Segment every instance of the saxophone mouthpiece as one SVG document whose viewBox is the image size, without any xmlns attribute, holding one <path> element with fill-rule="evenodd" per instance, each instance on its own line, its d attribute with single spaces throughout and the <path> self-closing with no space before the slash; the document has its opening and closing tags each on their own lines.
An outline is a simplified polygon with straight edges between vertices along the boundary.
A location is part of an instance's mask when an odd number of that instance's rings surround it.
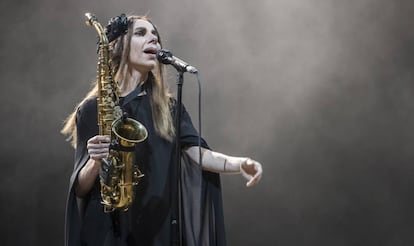
<svg viewBox="0 0 414 246">
<path fill-rule="evenodd" d="M 88 12 L 86 13 L 85 14 L 86 19 L 85 21 L 86 25 L 91 26 L 93 22 L 93 21 L 97 21 L 97 20 L 96 16 Z"/>
</svg>

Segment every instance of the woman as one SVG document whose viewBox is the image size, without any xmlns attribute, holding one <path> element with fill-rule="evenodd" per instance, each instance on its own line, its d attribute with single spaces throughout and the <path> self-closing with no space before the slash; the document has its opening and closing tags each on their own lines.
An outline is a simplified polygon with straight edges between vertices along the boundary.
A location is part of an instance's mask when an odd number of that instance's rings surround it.
<svg viewBox="0 0 414 246">
<path fill-rule="evenodd" d="M 170 245 L 178 240 L 176 222 L 177 210 L 174 206 L 175 193 L 174 186 L 177 181 L 175 162 L 175 131 L 173 123 L 175 116 L 174 104 L 162 75 L 162 64 L 158 63 L 156 53 L 161 47 L 160 38 L 156 28 L 145 16 L 129 16 L 127 33 L 113 41 L 112 59 L 115 72 L 114 80 L 118 83 L 121 107 L 129 116 L 141 122 L 148 129 L 148 138 L 143 142 L 136 145 L 135 152 L 137 165 L 145 175 L 135 190 L 135 199 L 130 209 L 125 212 L 104 213 L 100 195 L 99 172 L 102 160 L 109 155 L 109 136 L 98 135 L 97 118 L 97 84 L 68 118 L 62 132 L 72 138 L 72 143 L 76 149 L 74 170 L 70 182 L 66 219 L 66 245 Z M 247 180 L 247 186 L 252 186 L 259 182 L 262 172 L 261 164 L 248 158 L 234 157 L 209 150 L 208 145 L 202 140 L 202 164 L 199 163 L 198 135 L 187 112 L 183 108 L 181 131 L 179 138 L 184 160 L 182 174 L 182 225 L 184 245 L 225 245 L 224 228 L 222 212 L 220 182 L 217 173 L 241 173 Z"/>
</svg>

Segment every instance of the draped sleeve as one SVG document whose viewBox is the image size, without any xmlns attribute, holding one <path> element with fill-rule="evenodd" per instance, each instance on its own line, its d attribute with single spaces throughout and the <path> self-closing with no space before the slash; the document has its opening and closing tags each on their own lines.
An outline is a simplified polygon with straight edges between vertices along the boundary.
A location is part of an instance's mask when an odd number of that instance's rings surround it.
<svg viewBox="0 0 414 246">
<path fill-rule="evenodd" d="M 200 165 L 196 163 L 182 151 L 182 158 L 183 162 L 181 170 L 183 209 L 183 235 L 188 246 L 208 246 L 213 245 L 218 246 L 222 246 L 226 245 L 224 222 L 220 176 L 219 174 L 203 170 Z M 193 146 L 198 146 L 198 132 L 194 127 L 187 111 L 183 107 L 182 112 L 180 144 L 182 149 Z M 208 149 L 210 148 L 205 140 L 201 138 L 201 147 Z"/>
</svg>

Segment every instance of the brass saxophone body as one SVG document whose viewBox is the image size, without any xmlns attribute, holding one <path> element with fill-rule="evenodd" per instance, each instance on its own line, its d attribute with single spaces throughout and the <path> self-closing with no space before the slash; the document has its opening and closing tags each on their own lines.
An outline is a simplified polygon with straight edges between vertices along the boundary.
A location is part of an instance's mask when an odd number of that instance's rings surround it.
<svg viewBox="0 0 414 246">
<path fill-rule="evenodd" d="M 111 212 L 117 209 L 125 211 L 131 206 L 134 198 L 134 186 L 138 184 L 141 177 L 144 176 L 135 164 L 135 155 L 134 151 L 136 143 L 142 142 L 146 139 L 148 134 L 146 128 L 139 122 L 126 116 L 122 111 L 119 104 L 118 90 L 117 85 L 112 76 L 112 61 L 110 55 L 110 41 L 107 36 L 106 29 L 98 22 L 96 17 L 88 12 L 85 15 L 87 19 L 86 24 L 94 27 L 98 33 L 99 43 L 98 57 L 99 55 L 97 80 L 98 86 L 98 93 L 97 104 L 99 135 L 109 135 L 111 139 L 110 146 L 109 156 L 103 159 L 101 164 L 100 177 L 102 203 L 106 212 Z"/>
</svg>

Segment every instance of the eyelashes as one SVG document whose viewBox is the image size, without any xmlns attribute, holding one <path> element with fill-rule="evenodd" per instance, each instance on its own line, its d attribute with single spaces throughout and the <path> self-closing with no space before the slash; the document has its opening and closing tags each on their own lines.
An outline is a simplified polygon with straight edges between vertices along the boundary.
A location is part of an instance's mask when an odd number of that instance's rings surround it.
<svg viewBox="0 0 414 246">
<path fill-rule="evenodd" d="M 147 32 L 147 29 L 143 28 L 139 28 L 135 30 L 134 35 L 141 36 L 145 36 Z M 156 30 L 152 30 L 154 31 L 150 32 L 158 38 L 158 34 Z"/>
<path fill-rule="evenodd" d="M 145 30 L 138 30 L 140 31 L 135 31 L 134 34 L 135 35 L 139 36 L 143 36 L 147 33 L 146 32 Z"/>
</svg>

